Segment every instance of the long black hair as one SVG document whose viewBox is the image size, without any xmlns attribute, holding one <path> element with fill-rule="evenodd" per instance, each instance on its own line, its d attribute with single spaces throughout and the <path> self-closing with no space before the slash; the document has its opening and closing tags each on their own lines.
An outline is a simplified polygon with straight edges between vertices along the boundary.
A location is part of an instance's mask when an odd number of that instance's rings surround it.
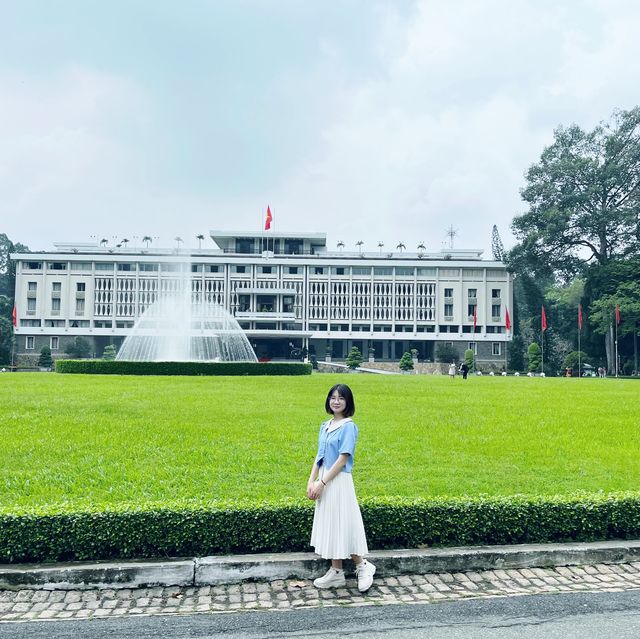
<svg viewBox="0 0 640 639">
<path fill-rule="evenodd" d="M 338 394 L 345 399 L 346 406 L 343 414 L 346 417 L 352 417 L 355 413 L 355 403 L 352 391 L 346 384 L 334 384 L 329 391 L 325 403 L 325 409 L 328 414 L 334 414 L 330 407 L 330 399 L 333 393 L 337 391 Z"/>
</svg>

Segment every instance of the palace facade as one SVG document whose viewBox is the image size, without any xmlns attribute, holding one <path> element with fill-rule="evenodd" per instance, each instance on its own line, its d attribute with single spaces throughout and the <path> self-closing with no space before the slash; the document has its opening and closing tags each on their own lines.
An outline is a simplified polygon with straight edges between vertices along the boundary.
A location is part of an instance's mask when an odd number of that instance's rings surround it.
<svg viewBox="0 0 640 639">
<path fill-rule="evenodd" d="M 96 244 L 56 243 L 54 251 L 11 254 L 16 263 L 17 365 L 32 365 L 44 345 L 50 346 L 54 357 L 63 357 L 67 344 L 78 336 L 88 339 L 94 356 L 100 357 L 108 343 L 119 347 L 145 309 L 163 294 L 183 285 L 186 271 L 194 299 L 221 304 L 236 318 L 260 359 L 291 359 L 305 350 L 319 358 L 344 359 L 353 345 L 378 360 L 398 360 L 405 351 L 417 350 L 419 360 L 434 361 L 438 344 L 449 344 L 461 355 L 467 347 L 475 350 L 478 364 L 499 369 L 505 363 L 506 343 L 511 338 L 505 327 L 506 312 L 513 308 L 513 281 L 502 262 L 483 260 L 481 250 L 397 251 L 358 252 L 328 249 L 324 233 L 266 233 L 262 235 L 217 231 L 209 233 L 216 248 L 191 250 L 101 246 Z"/>
</svg>

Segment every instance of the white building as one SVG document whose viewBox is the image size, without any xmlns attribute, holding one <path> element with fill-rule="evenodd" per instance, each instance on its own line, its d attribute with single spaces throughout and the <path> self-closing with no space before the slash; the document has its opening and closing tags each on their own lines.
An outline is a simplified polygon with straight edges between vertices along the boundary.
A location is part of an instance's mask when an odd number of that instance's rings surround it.
<svg viewBox="0 0 640 639">
<path fill-rule="evenodd" d="M 193 294 L 207 301 L 219 303 L 235 316 L 261 359 L 287 359 L 304 348 L 321 360 L 329 352 L 335 360 L 344 358 L 352 346 L 357 346 L 366 358 L 371 349 L 377 360 L 398 360 L 405 351 L 416 349 L 421 360 L 434 360 L 436 344 L 450 343 L 461 355 L 466 348 L 475 349 L 478 363 L 501 367 L 505 360 L 505 343 L 510 337 L 505 328 L 506 311 L 513 308 L 512 277 L 501 262 L 482 260 L 482 251 L 450 249 L 436 253 L 393 251 L 361 252 L 329 251 L 323 233 L 268 233 L 264 236 L 231 232 L 210 231 L 217 249 L 178 250 L 132 247 L 113 248 L 92 244 L 57 243 L 54 251 L 11 255 L 16 262 L 17 354 L 19 364 L 32 363 L 44 345 L 50 346 L 54 357 L 63 356 L 66 344 L 78 335 L 88 339 L 95 355 L 100 357 L 106 344 L 120 345 L 142 312 L 163 292 L 177 287 L 185 268 L 190 274 Z"/>
</svg>

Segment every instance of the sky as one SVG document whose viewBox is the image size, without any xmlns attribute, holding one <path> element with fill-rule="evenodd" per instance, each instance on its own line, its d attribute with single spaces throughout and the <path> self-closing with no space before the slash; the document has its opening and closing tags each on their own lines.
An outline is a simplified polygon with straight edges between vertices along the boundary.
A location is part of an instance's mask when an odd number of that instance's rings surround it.
<svg viewBox="0 0 640 639">
<path fill-rule="evenodd" d="M 40 0 L 0 1 L 0 231 L 35 250 L 51 249 L 54 242 L 130 241 L 130 247 L 151 235 L 155 246 L 173 247 L 180 236 L 186 248 L 199 246 L 196 236 L 218 230 L 259 233 L 269 204 L 276 232 L 326 232 L 330 249 L 342 240 L 347 250 L 363 240 L 363 251 L 376 251 L 380 241 L 391 251 L 401 241 L 411 252 L 421 241 L 432 251 L 448 246 L 447 228 L 457 231 L 453 247 L 483 249 L 490 259 L 492 226 L 497 225 L 506 246 L 512 246 L 511 220 L 527 210 L 519 195 L 526 171 L 553 140 L 553 129 L 575 123 L 589 130 L 619 109 L 629 109 L 640 103 L 640 4 L 632 0 L 261 0 Z"/>
</svg>

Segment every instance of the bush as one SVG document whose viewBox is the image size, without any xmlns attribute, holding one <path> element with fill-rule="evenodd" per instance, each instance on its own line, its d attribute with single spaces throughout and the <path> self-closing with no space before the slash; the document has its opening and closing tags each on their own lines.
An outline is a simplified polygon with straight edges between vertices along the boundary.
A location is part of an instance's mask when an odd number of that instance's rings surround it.
<svg viewBox="0 0 640 639">
<path fill-rule="evenodd" d="M 53 361 L 51 353 L 50 347 L 46 345 L 42 347 L 38 361 L 38 366 L 44 368 L 51 368 L 53 365 Z"/>
<path fill-rule="evenodd" d="M 95 374 L 135 375 L 232 375 L 310 375 L 312 368 L 310 364 L 296 363 L 264 363 L 242 362 L 148 362 L 97 360 L 57 360 L 56 365 L 56 373 Z"/>
<path fill-rule="evenodd" d="M 403 371 L 409 371 L 414 369 L 413 361 L 410 352 L 405 352 L 401 358 L 399 362 L 399 368 Z"/>
<path fill-rule="evenodd" d="M 593 360 L 585 352 L 581 351 L 571 351 L 565 358 L 562 365 L 563 369 L 569 368 L 577 371 L 578 367 L 578 363 L 580 360 L 581 365 L 588 364 L 593 366 Z"/>
<path fill-rule="evenodd" d="M 436 348 L 436 360 L 445 363 L 458 362 L 459 356 L 457 350 L 451 345 L 443 343 L 439 343 Z"/>
<path fill-rule="evenodd" d="M 361 365 L 363 360 L 362 355 L 358 348 L 354 346 L 349 353 L 345 361 L 348 368 L 353 370 L 357 368 Z"/>
<path fill-rule="evenodd" d="M 105 347 L 103 353 L 103 359 L 106 360 L 115 360 L 117 354 L 117 350 L 115 346 L 115 345 L 110 344 Z"/>
<path fill-rule="evenodd" d="M 527 353 L 528 365 L 528 372 L 537 372 L 541 370 L 542 359 L 541 356 L 541 348 L 537 343 L 533 343 L 529 345 Z"/>
<path fill-rule="evenodd" d="M 99 506 L 78 512 L 63 507 L 12 513 L 0 513 L 0 562 L 5 563 L 194 556 L 220 554 L 301 551 L 307 550 L 313 518 L 313 505 L 298 501 L 255 505 L 229 504 L 139 505 L 101 510 Z M 362 502 L 362 512 L 370 546 L 376 549 L 427 546 L 449 546 L 587 541 L 638 537 L 640 533 L 640 492 L 607 495 L 582 494 L 571 496 L 408 499 L 398 498 L 369 499 Z"/>
<path fill-rule="evenodd" d="M 80 359 L 89 357 L 91 353 L 91 347 L 88 341 L 81 337 L 77 337 L 65 347 L 65 353 L 73 358 Z"/>
<path fill-rule="evenodd" d="M 471 349 L 466 349 L 464 353 L 464 362 L 468 366 L 469 370 L 473 370 L 474 366 L 474 358 L 475 360 L 474 351 Z"/>
</svg>

